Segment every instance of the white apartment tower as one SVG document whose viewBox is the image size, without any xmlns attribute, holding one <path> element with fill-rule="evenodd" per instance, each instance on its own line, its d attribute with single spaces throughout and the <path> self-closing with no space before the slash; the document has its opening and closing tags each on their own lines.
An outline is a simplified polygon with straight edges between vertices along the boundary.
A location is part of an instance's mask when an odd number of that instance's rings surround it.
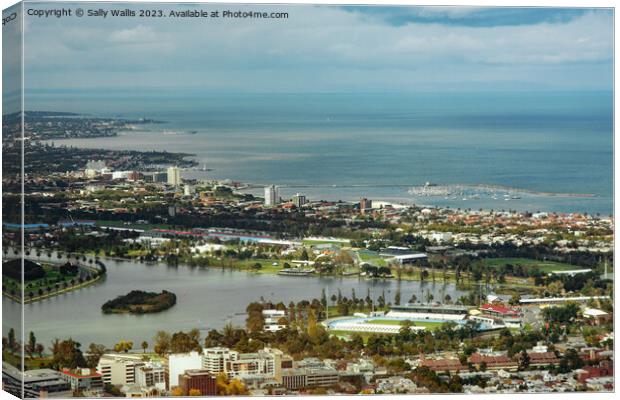
<svg viewBox="0 0 620 400">
<path fill-rule="evenodd" d="M 169 388 L 177 387 L 179 383 L 178 379 L 181 374 L 188 370 L 197 369 L 201 369 L 203 361 L 202 355 L 195 351 L 188 353 L 169 354 L 167 368 L 169 383 Z"/>
<path fill-rule="evenodd" d="M 274 185 L 270 185 L 270 186 L 265 187 L 265 205 L 268 206 L 274 206 L 278 204 L 279 200 L 279 192 L 278 188 Z"/>
<path fill-rule="evenodd" d="M 169 185 L 178 186 L 182 183 L 181 182 L 180 170 L 178 167 L 174 166 L 175 167 L 169 167 L 167 171 L 167 182 Z"/>
<path fill-rule="evenodd" d="M 283 353 L 277 349 L 266 348 L 254 353 L 239 353 L 233 350 L 221 347 L 203 348 L 203 363 L 202 368 L 214 374 L 225 372 L 231 378 L 274 378 L 281 381 L 281 363 Z"/>
<path fill-rule="evenodd" d="M 100 359 L 96 369 L 98 373 L 102 374 L 102 380 L 104 384 L 120 385 L 135 384 L 135 372 L 136 368 L 144 364 L 141 355 L 125 354 L 104 354 Z"/>
</svg>

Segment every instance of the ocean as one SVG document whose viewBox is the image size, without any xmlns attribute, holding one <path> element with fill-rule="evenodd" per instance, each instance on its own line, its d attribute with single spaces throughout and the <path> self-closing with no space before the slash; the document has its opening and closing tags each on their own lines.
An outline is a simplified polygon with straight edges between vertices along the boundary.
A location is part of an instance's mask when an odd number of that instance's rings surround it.
<svg viewBox="0 0 620 400">
<path fill-rule="evenodd" d="M 61 140 L 57 144 L 114 149 L 160 150 L 191 153 L 210 171 L 184 171 L 186 177 L 229 179 L 243 182 L 280 185 L 283 198 L 300 191 L 313 200 L 353 200 L 366 197 L 371 199 L 462 208 L 531 211 L 577 212 L 607 215 L 613 213 L 613 94 L 609 92 L 510 92 L 459 93 L 251 94 L 156 93 L 128 96 L 87 94 L 79 92 L 65 92 L 58 94 L 26 94 L 29 109 L 65 111 L 131 118 L 143 117 L 164 120 L 165 124 L 144 125 L 113 138 Z M 509 188 L 505 193 L 453 193 L 437 196 L 413 196 L 407 189 L 427 183 L 441 185 L 497 185 Z"/>
</svg>

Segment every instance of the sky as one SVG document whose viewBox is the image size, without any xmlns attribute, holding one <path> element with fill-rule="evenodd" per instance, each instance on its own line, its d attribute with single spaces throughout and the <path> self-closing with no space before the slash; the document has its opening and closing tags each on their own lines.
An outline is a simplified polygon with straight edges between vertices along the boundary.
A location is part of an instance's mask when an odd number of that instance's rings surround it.
<svg viewBox="0 0 620 400">
<path fill-rule="evenodd" d="M 393 92 L 516 90 L 613 90 L 613 10 L 607 9 L 341 6 L 177 5 L 158 4 L 148 8 L 165 10 L 260 10 L 288 12 L 290 18 L 265 20 L 247 19 L 103 18 L 88 17 L 48 18 L 27 17 L 25 21 L 25 67 L 26 97 L 63 95 L 76 92 L 105 93 L 164 93 L 168 91 L 213 92 Z M 84 9 L 126 8 L 123 4 L 87 4 Z M 57 8 L 63 3 L 45 4 L 30 5 L 36 9 Z"/>
</svg>

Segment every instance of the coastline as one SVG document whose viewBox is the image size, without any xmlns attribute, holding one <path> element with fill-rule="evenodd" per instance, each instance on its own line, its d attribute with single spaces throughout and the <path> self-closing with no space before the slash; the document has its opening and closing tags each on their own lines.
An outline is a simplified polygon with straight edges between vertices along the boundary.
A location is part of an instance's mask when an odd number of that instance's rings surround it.
<svg viewBox="0 0 620 400">
<path fill-rule="evenodd" d="M 194 153 L 185 159 L 191 160 L 196 166 L 182 169 L 182 178 L 198 181 L 242 182 L 245 186 L 239 193 L 250 193 L 261 196 L 264 187 L 273 184 L 279 187 L 285 199 L 299 191 L 313 201 L 332 199 L 331 201 L 356 201 L 363 197 L 373 200 L 427 207 L 496 210 L 513 210 L 521 212 L 571 213 L 613 215 L 613 194 L 607 194 L 603 187 L 600 191 L 571 191 L 563 190 L 553 191 L 527 188 L 513 184 L 484 183 L 495 179 L 491 176 L 479 176 L 481 182 L 473 183 L 467 177 L 461 180 L 456 176 L 451 176 L 427 177 L 434 185 L 448 188 L 455 192 L 463 189 L 471 193 L 465 195 L 413 196 L 408 189 L 423 187 L 422 182 L 415 184 L 415 179 L 396 177 L 392 180 L 409 183 L 357 183 L 354 178 L 352 183 L 324 182 L 329 175 L 319 175 L 311 182 L 296 181 L 285 176 L 273 175 L 278 171 L 273 171 L 256 180 L 255 168 L 247 169 L 250 161 L 236 160 L 211 154 L 212 149 L 204 150 L 193 138 L 211 138 L 198 134 L 166 135 L 163 130 L 145 131 L 123 131 L 123 135 L 112 138 L 106 137 L 82 139 L 53 139 L 56 144 L 93 149 L 138 149 L 135 151 L 161 151 L 175 148 L 170 146 L 179 141 L 188 143 L 176 150 L 183 154 Z M 271 157 L 262 157 L 256 161 L 262 166 L 272 164 Z M 170 129 L 180 126 L 178 130 L 186 130 L 191 128 L 171 121 Z M 570 189 L 589 188 L 576 182 Z M 505 198 L 501 194 L 493 195 L 494 190 L 511 194 Z M 455 179 L 460 183 L 440 183 Z M 148 142 L 148 149 L 137 144 Z M 310 160 L 316 154 L 309 153 Z M 220 139 L 214 135 L 214 141 Z"/>
</svg>

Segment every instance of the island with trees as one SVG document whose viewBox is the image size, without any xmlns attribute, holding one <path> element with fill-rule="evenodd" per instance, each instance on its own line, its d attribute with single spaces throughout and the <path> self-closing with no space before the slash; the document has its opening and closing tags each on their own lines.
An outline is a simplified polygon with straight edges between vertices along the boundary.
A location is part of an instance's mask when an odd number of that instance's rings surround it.
<svg viewBox="0 0 620 400">
<path fill-rule="evenodd" d="M 176 294 L 164 290 L 160 293 L 135 290 L 127 294 L 108 301 L 102 305 L 102 312 L 106 314 L 115 313 L 123 313 L 140 314 L 161 312 L 170 308 L 176 304 Z"/>
</svg>

